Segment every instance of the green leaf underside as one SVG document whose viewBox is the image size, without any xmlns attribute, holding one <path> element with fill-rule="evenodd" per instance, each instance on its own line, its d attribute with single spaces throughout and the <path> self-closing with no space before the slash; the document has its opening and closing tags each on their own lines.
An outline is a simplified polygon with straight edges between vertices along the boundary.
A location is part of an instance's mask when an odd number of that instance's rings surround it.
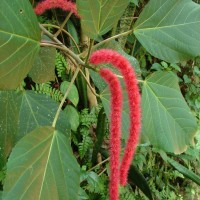
<svg viewBox="0 0 200 200">
<path fill-rule="evenodd" d="M 55 79 L 55 65 L 56 53 L 56 49 L 51 47 L 44 47 L 40 49 L 39 56 L 37 57 L 31 70 L 29 73 L 30 76 L 35 83 L 44 83 L 50 81 L 54 81 Z"/>
<path fill-rule="evenodd" d="M 38 94 L 32 91 L 27 91 L 22 93 L 21 98 L 21 103 L 19 120 L 19 124 L 17 136 L 16 140 L 20 139 L 28 133 L 34 130 L 36 127 L 45 126 L 51 125 L 54 119 L 56 111 L 57 111 L 59 104 L 53 100 L 49 96 L 42 94 Z M 65 112 L 61 112 L 56 125 L 56 128 L 65 133 L 70 127 L 68 120 L 68 118 Z"/>
<path fill-rule="evenodd" d="M 144 83 L 142 91 L 142 115 L 143 129 L 142 127 L 143 138 L 149 140 L 154 146 L 164 150 L 168 152 L 173 152 L 177 154 L 184 152 L 189 144 L 193 142 L 193 139 L 197 129 L 197 125 L 195 119 L 191 113 L 189 108 L 186 103 L 179 89 L 177 77 L 173 73 L 165 72 L 156 72 L 147 78 Z"/>
<path fill-rule="evenodd" d="M 78 12 L 79 13 L 81 17 L 81 21 L 83 29 L 86 35 L 93 39 L 97 38 L 102 35 L 108 32 L 118 20 L 119 20 L 123 13 L 126 7 L 128 6 L 129 0 L 96 0 L 98 1 L 90 0 L 77 0 L 77 4 Z"/>
<path fill-rule="evenodd" d="M 154 56 L 166 61 L 173 63 L 188 59 L 192 57 L 196 56 L 200 54 L 200 34 L 199 36 L 200 28 L 200 6 L 192 1 L 190 0 L 151 0 L 148 4 L 144 9 L 136 22 L 134 28 L 134 33 L 137 38 L 146 49 L 150 53 Z"/>
<path fill-rule="evenodd" d="M 39 50 L 40 33 L 38 23 L 33 11 L 32 7 L 28 1 L 20 0 L 1 0 L 0 3 L 0 50 L 0 89 L 12 89 L 16 88 L 25 77 L 31 68 L 35 58 Z"/>
<path fill-rule="evenodd" d="M 79 167 L 75 158 L 73 155 L 70 144 L 67 138 L 60 132 L 51 127 L 40 127 L 27 135 L 15 146 L 12 152 L 7 165 L 7 175 L 5 181 L 3 196 L 3 199 L 8 200 L 12 199 L 31 200 L 63 200 L 61 199 L 73 200 L 77 199 L 79 186 Z"/>
<path fill-rule="evenodd" d="M 8 92 L 4 91 L 0 93 L 0 109 L 3 114 L 0 117 L 0 168 L 4 166 L 11 151 L 11 150 L 15 143 L 27 134 L 32 131 L 36 128 L 42 126 L 46 126 L 51 125 L 55 116 L 55 112 L 57 111 L 59 104 L 53 100 L 49 96 L 42 94 L 37 94 L 32 91 L 28 91 L 21 93 L 16 94 L 15 92 Z M 70 130 L 70 126 L 66 112 L 61 112 L 57 123 L 56 128 L 65 133 L 66 133 Z"/>
</svg>

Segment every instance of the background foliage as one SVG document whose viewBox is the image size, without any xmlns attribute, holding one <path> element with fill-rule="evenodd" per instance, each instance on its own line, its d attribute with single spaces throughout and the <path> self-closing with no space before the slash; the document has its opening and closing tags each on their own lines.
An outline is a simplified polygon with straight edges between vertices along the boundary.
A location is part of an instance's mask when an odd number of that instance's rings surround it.
<svg viewBox="0 0 200 200">
<path fill-rule="evenodd" d="M 135 69 L 140 86 L 142 98 L 142 133 L 135 157 L 130 170 L 128 185 L 120 190 L 120 199 L 130 200 L 139 199 L 198 199 L 200 195 L 200 65 L 199 54 L 200 50 L 199 25 L 200 21 L 199 2 L 188 0 L 122 0 L 115 1 L 77 0 L 76 3 L 80 19 L 59 9 L 53 9 L 46 12 L 41 16 L 35 16 L 33 9 L 38 1 L 18 0 L 0 0 L 0 109 L 1 113 L 0 118 L 0 199 L 95 199 L 108 199 L 109 155 L 109 130 L 110 94 L 107 86 L 94 68 L 87 63 L 90 53 L 98 49 L 107 48 L 117 51 L 129 60 Z M 122 141 L 124 146 L 129 126 L 129 111 L 125 90 L 123 90 L 124 100 L 122 119 Z M 110 68 L 123 80 L 118 71 L 109 65 L 99 66 Z"/>
</svg>

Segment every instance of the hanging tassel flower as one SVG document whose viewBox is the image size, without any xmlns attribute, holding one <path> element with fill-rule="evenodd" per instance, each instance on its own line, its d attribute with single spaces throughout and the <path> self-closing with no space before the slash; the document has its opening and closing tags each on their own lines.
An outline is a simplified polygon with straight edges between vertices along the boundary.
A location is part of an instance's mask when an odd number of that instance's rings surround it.
<svg viewBox="0 0 200 200">
<path fill-rule="evenodd" d="M 108 69 L 101 69 L 100 72 L 101 77 L 108 83 L 111 93 L 111 107 L 110 120 L 111 118 L 110 125 L 110 181 L 109 186 L 110 196 L 110 200 L 118 200 L 119 196 L 119 175 L 120 155 L 120 142 L 121 122 L 122 101 L 122 93 L 120 83 L 117 77 L 114 73 Z"/>
<path fill-rule="evenodd" d="M 116 67 L 120 72 L 123 76 L 126 87 L 127 92 L 129 101 L 130 115 L 130 121 L 129 136 L 125 149 L 120 168 L 120 184 L 124 186 L 127 182 L 128 171 L 130 167 L 138 141 L 141 124 L 140 123 L 141 114 L 140 107 L 140 95 L 136 76 L 134 71 L 129 61 L 120 54 L 112 50 L 105 49 L 101 49 L 93 53 L 89 61 L 93 64 L 110 63 Z"/>
<path fill-rule="evenodd" d="M 44 0 L 37 4 L 34 10 L 35 12 L 35 14 L 40 15 L 42 14 L 47 10 L 54 8 L 59 8 L 65 11 L 68 11 L 74 13 L 78 18 L 79 16 L 77 10 L 76 4 L 72 2 L 69 0 Z"/>
</svg>

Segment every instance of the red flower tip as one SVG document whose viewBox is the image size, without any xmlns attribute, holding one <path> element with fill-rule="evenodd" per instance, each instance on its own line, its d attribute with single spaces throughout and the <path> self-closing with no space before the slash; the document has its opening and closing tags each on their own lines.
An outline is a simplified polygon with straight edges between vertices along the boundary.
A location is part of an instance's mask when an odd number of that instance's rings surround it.
<svg viewBox="0 0 200 200">
<path fill-rule="evenodd" d="M 141 125 L 140 118 L 141 118 L 140 103 L 140 95 L 136 76 L 134 70 L 128 60 L 125 58 L 120 54 L 112 50 L 105 49 L 101 49 L 93 53 L 90 59 L 91 64 L 110 63 L 113 65 L 120 71 L 124 78 L 125 83 L 129 101 L 130 115 L 130 124 L 129 133 L 130 133 L 125 149 L 124 156 L 123 156 L 120 168 L 120 181 L 121 185 L 126 185 L 127 181 L 128 171 L 130 167 L 133 156 L 138 142 L 140 129 Z"/>
<path fill-rule="evenodd" d="M 120 83 L 117 77 L 113 72 L 108 69 L 101 69 L 100 72 L 101 77 L 108 83 L 111 93 L 111 100 L 110 127 L 110 179 L 109 187 L 110 195 L 110 200 L 118 200 L 119 198 L 119 177 L 120 153 L 120 142 L 121 122 L 122 101 L 122 93 Z"/>
<path fill-rule="evenodd" d="M 35 14 L 40 15 L 42 14 L 47 10 L 54 8 L 61 8 L 63 10 L 68 11 L 74 13 L 78 18 L 79 16 L 77 10 L 76 4 L 72 2 L 69 0 L 44 0 L 37 4 L 37 5 L 34 10 L 35 12 Z"/>
</svg>

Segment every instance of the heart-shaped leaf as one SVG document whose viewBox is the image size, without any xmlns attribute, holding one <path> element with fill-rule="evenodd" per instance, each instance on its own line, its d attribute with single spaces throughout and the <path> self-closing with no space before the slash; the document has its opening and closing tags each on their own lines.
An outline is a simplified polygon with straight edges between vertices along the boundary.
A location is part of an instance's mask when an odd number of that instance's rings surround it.
<svg viewBox="0 0 200 200">
<path fill-rule="evenodd" d="M 52 200 L 58 200 L 63 199 L 74 200 L 78 198 L 79 182 L 79 177 L 80 169 L 71 149 L 70 143 L 65 135 L 51 127 L 39 127 L 20 140 L 14 148 L 7 164 L 7 173 L 4 186 L 3 198 L 4 200 L 15 199 L 27 200 L 28 199 L 41 200 L 45 199 Z"/>
<path fill-rule="evenodd" d="M 96 0 L 77 0 L 77 4 L 78 12 L 81 17 L 81 21 L 83 29 L 86 35 L 93 39 L 95 39 L 109 31 L 118 20 L 119 20 L 129 3 L 129 0 L 100 0 L 102 1 Z"/>
<path fill-rule="evenodd" d="M 48 96 L 43 94 L 38 94 L 32 91 L 27 91 L 21 94 L 21 102 L 18 131 L 16 140 L 20 139 L 28 133 L 32 131 L 37 127 L 43 126 L 47 126 L 51 125 L 54 119 L 56 111 L 57 111 L 59 104 L 52 99 Z M 56 125 L 56 128 L 61 131 L 65 133 L 67 132 L 65 131 L 70 129 L 70 125 L 69 123 L 67 114 L 65 112 L 61 112 Z"/>
<path fill-rule="evenodd" d="M 3 114 L 0 117 L 0 170 L 4 166 L 11 151 L 16 142 L 26 135 L 28 133 L 32 131 L 36 128 L 42 126 L 50 126 L 52 123 L 59 105 L 58 103 L 53 100 L 48 96 L 43 94 L 37 94 L 32 91 L 20 92 L 19 93 L 2 91 L 0 94 L 0 109 Z M 70 130 L 70 126 L 66 112 L 61 112 L 58 120 L 56 126 L 57 129 L 65 133 L 66 133 Z"/>
<path fill-rule="evenodd" d="M 193 142 L 194 136 L 197 130 L 197 124 L 195 119 L 185 101 L 180 91 L 177 77 L 171 72 L 156 72 L 151 75 L 145 80 L 142 91 L 142 117 L 143 127 L 142 131 L 143 135 L 143 139 L 149 140 L 154 146 L 164 150 L 168 152 L 173 152 L 177 154 L 184 152 L 189 144 Z"/>
<path fill-rule="evenodd" d="M 19 0 L 1 0 L 0 3 L 0 50 L 0 89 L 12 89 L 16 88 L 29 72 L 38 53 L 39 49 L 40 33 L 38 23 L 36 17 L 34 13 L 31 5 L 29 1 Z"/>
<path fill-rule="evenodd" d="M 177 62 L 191 58 L 200 54 L 200 6 L 191 0 L 150 0 L 150 1 L 143 10 L 136 23 L 134 27 L 134 33 L 137 38 L 146 49 L 150 53 L 154 56 L 166 61 L 173 63 L 173 62 Z"/>
</svg>

